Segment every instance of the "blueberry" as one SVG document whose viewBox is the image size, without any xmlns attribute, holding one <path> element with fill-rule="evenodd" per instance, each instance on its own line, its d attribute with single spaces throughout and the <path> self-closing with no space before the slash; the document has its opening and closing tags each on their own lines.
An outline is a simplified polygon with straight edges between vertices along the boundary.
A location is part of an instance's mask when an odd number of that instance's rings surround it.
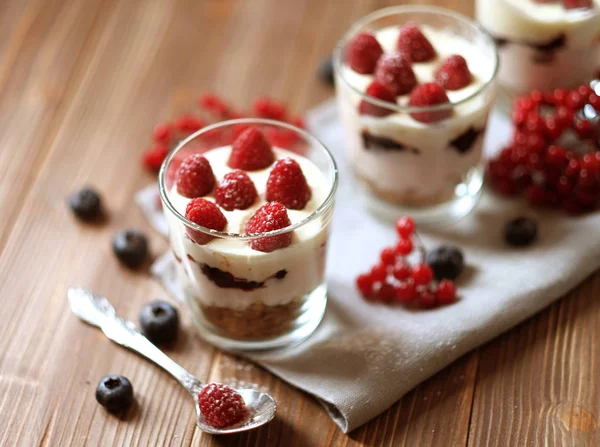
<svg viewBox="0 0 600 447">
<path fill-rule="evenodd" d="M 108 375 L 101 379 L 96 389 L 95 397 L 98 402 L 110 412 L 117 412 L 129 408 L 133 402 L 133 388 L 130 381 L 125 377 L 117 375 Z"/>
<path fill-rule="evenodd" d="M 317 73 L 319 78 L 324 82 L 332 86 L 334 85 L 334 74 L 333 57 L 325 57 L 320 63 L 318 67 Z"/>
<path fill-rule="evenodd" d="M 521 247 L 530 245 L 537 237 L 537 224 L 534 220 L 523 217 L 520 217 L 506 222 L 504 228 L 504 236 L 505 240 L 509 245 Z"/>
<path fill-rule="evenodd" d="M 148 241 L 145 235 L 141 231 L 129 229 L 118 233 L 113 239 L 112 244 L 113 251 L 117 257 L 122 263 L 131 268 L 135 268 L 142 264 L 147 259 L 149 255 Z"/>
<path fill-rule="evenodd" d="M 93 189 L 89 187 L 85 187 L 71 194 L 68 199 L 68 205 L 75 215 L 80 219 L 86 221 L 90 221 L 98 218 L 101 214 L 101 199 L 98 193 Z"/>
<path fill-rule="evenodd" d="M 459 276 L 464 266 L 464 258 L 461 250 L 457 247 L 449 245 L 443 245 L 433 250 L 428 252 L 426 258 L 426 262 L 432 269 L 434 273 L 434 277 L 438 280 L 445 279 L 454 279 Z"/>
<path fill-rule="evenodd" d="M 176 340 L 179 323 L 179 318 L 177 310 L 169 303 L 162 301 L 155 301 L 145 305 L 140 312 L 138 316 L 142 332 L 149 340 L 157 344 L 166 343 Z"/>
</svg>

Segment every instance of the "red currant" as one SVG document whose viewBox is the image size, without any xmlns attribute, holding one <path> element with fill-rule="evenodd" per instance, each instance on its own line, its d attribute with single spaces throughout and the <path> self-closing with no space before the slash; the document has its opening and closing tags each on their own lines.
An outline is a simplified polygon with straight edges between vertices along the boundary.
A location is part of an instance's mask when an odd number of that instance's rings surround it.
<svg viewBox="0 0 600 447">
<path fill-rule="evenodd" d="M 544 205 L 545 201 L 545 191 L 541 186 L 537 185 L 532 185 L 527 188 L 525 192 L 526 199 L 531 205 L 536 206 L 540 206 Z"/>
<path fill-rule="evenodd" d="M 527 117 L 525 125 L 527 130 L 530 132 L 539 133 L 543 133 L 545 129 L 545 125 L 544 121 L 541 117 L 538 112 L 530 112 Z"/>
<path fill-rule="evenodd" d="M 554 166 L 563 166 L 566 161 L 567 161 L 566 154 L 565 150 L 561 147 L 552 145 L 547 149 L 546 156 L 546 162 Z"/>
<path fill-rule="evenodd" d="M 559 125 L 563 128 L 567 128 L 571 126 L 572 122 L 573 122 L 574 114 L 572 110 L 563 106 L 561 106 L 556 109 L 555 113 L 554 118 Z"/>
<path fill-rule="evenodd" d="M 409 217 L 403 217 L 398 219 L 395 225 L 396 226 L 396 230 L 398 234 L 401 238 L 409 238 L 414 232 L 415 228 L 415 224 L 413 220 Z"/>
<path fill-rule="evenodd" d="M 412 301 L 416 298 L 416 288 L 412 279 L 407 281 L 403 282 L 396 286 L 395 291 L 395 296 L 397 300 L 403 303 L 408 303 Z"/>
<path fill-rule="evenodd" d="M 420 292 L 418 296 L 418 302 L 420 306 L 420 307 L 429 309 L 435 307 L 437 303 L 436 296 L 431 292 L 426 290 L 421 292 Z"/>
<path fill-rule="evenodd" d="M 380 256 L 381 262 L 385 265 L 391 265 L 395 263 L 396 257 L 396 253 L 394 248 L 389 248 L 389 247 L 382 250 Z"/>
<path fill-rule="evenodd" d="M 399 280 L 404 280 L 410 277 L 411 275 L 411 269 L 409 265 L 405 263 L 399 263 L 394 266 L 392 273 L 395 278 Z"/>
<path fill-rule="evenodd" d="M 372 296 L 373 292 L 373 286 L 374 282 L 372 276 L 369 274 L 362 274 L 357 277 L 356 281 L 356 285 L 359 291 L 361 292 L 362 296 L 366 298 Z"/>
<path fill-rule="evenodd" d="M 593 138 L 596 132 L 594 125 L 588 120 L 580 120 L 575 123 L 574 128 L 576 132 L 580 139 L 584 139 Z"/>
<path fill-rule="evenodd" d="M 564 105 L 568 92 L 566 89 L 558 88 L 553 91 L 552 99 L 552 103 L 555 105 Z"/>
<path fill-rule="evenodd" d="M 452 304 L 456 299 L 456 289 L 455 285 L 452 281 L 448 280 L 442 280 L 438 285 L 436 291 L 436 296 L 438 303 L 443 305 Z"/>
<path fill-rule="evenodd" d="M 575 90 L 568 93 L 565 100 L 566 105 L 572 109 L 578 110 L 582 108 L 584 106 L 585 102 L 585 98 L 584 98 L 580 95 L 578 91 Z"/>
<path fill-rule="evenodd" d="M 378 264 L 373 267 L 370 273 L 374 281 L 382 282 L 383 280 L 384 282 L 387 277 L 388 271 L 388 266 L 384 264 Z"/>
<path fill-rule="evenodd" d="M 376 294 L 377 298 L 381 300 L 382 301 L 387 302 L 391 301 L 395 298 L 396 294 L 395 287 L 388 283 L 383 283 L 377 291 Z"/>
<path fill-rule="evenodd" d="M 397 255 L 402 256 L 408 256 L 413 250 L 413 242 L 409 239 L 407 239 L 401 238 L 398 242 L 395 248 L 395 251 Z"/>
<path fill-rule="evenodd" d="M 433 279 L 433 273 L 431 269 L 428 265 L 424 264 L 419 264 L 413 267 L 412 273 L 412 277 L 416 285 L 426 285 L 430 283 Z"/>
</svg>

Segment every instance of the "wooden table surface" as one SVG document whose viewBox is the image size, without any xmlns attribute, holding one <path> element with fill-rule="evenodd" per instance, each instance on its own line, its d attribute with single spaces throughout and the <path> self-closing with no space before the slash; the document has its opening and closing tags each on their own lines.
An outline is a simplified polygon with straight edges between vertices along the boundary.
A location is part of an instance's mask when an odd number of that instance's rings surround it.
<svg viewBox="0 0 600 447">
<path fill-rule="evenodd" d="M 257 96 L 267 94 L 288 101 L 292 109 L 301 113 L 332 95 L 332 90 L 315 79 L 314 69 L 352 22 L 369 12 L 390 4 L 409 3 L 395 0 L 1 0 L 0 11 L 0 445 L 44 446 L 95 445 L 350 446 L 464 446 L 599 446 L 600 384 L 600 275 L 596 275 L 541 314 L 459 360 L 405 396 L 385 413 L 346 436 L 340 432 L 316 401 L 258 367 L 211 348 L 187 330 L 169 354 L 196 375 L 216 380 L 233 378 L 269 388 L 281 405 L 276 419 L 265 427 L 247 434 L 216 438 L 197 431 L 188 396 L 162 371 L 106 340 L 100 332 L 81 323 L 67 310 L 66 289 L 78 284 L 109 296 L 123 315 L 134 319 L 143 303 L 166 294 L 148 275 L 121 269 L 111 252 L 110 241 L 116 230 L 136 226 L 150 233 L 154 254 L 164 252 L 167 243 L 150 230 L 133 201 L 133 193 L 155 179 L 139 168 L 140 153 L 148 146 L 152 125 L 187 109 L 199 93 L 211 90 L 224 94 L 234 105 L 245 106 Z M 95 402 L 94 391 L 99 378 L 108 373 L 120 373 L 132 379 L 138 403 L 121 418 L 109 415 Z M 65 204 L 65 196 L 86 182 L 94 185 L 103 193 L 111 219 L 101 227 L 76 223 Z M 434 0 L 415 2 L 443 5 L 472 16 L 471 0 Z"/>
</svg>

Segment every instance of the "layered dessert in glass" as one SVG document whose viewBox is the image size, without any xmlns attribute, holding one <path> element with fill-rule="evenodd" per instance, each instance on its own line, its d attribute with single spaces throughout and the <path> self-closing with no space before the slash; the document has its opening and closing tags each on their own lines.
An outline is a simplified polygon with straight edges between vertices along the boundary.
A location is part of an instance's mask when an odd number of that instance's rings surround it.
<svg viewBox="0 0 600 447">
<path fill-rule="evenodd" d="M 498 46 L 501 62 L 498 81 L 511 92 L 521 94 L 535 89 L 546 90 L 572 87 L 592 80 L 596 71 L 600 68 L 600 0 L 476 0 L 476 16 L 481 25 L 493 36 Z"/>
<path fill-rule="evenodd" d="M 177 266 L 178 278 L 193 318 L 205 338 L 222 348 L 238 350 L 268 349 L 297 343 L 311 334 L 321 321 L 326 305 L 326 287 L 324 277 L 326 250 L 337 180 L 337 168 L 328 150 L 317 140 L 301 129 L 280 122 L 256 119 L 243 119 L 223 122 L 203 129 L 182 141 L 164 162 L 159 177 L 161 197 L 168 222 L 170 243 Z M 290 147 L 274 147 L 266 136 L 274 132 L 286 133 Z"/>
<path fill-rule="evenodd" d="M 440 8 L 408 6 L 387 8 L 368 15 L 353 26 L 339 43 L 335 56 L 336 91 L 345 134 L 347 159 L 366 195 L 366 203 L 375 210 L 394 219 L 408 213 L 421 223 L 441 223 L 464 216 L 473 208 L 479 196 L 482 183 L 481 163 L 483 141 L 489 114 L 494 98 L 498 58 L 493 40 L 475 24 L 462 16 Z"/>
</svg>

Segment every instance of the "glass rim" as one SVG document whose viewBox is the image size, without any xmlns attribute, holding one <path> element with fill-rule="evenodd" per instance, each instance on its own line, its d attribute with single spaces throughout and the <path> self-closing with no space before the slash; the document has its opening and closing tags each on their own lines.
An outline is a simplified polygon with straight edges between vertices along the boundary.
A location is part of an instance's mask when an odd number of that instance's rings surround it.
<svg viewBox="0 0 600 447">
<path fill-rule="evenodd" d="M 161 165 L 158 176 L 159 190 L 161 201 L 183 224 L 192 229 L 218 238 L 245 241 L 274 236 L 291 232 L 307 224 L 323 214 L 333 202 L 338 185 L 339 177 L 339 171 L 335 159 L 327 147 L 317 138 L 302 128 L 283 122 L 269 119 L 257 118 L 243 118 L 221 121 L 202 128 L 180 141 L 169 153 Z M 250 235 L 243 233 L 236 233 L 219 231 L 207 228 L 190 221 L 175 208 L 169 198 L 165 182 L 167 168 L 177 152 L 198 137 L 205 133 L 218 128 L 230 126 L 238 124 L 260 124 L 286 128 L 298 134 L 310 142 L 312 146 L 320 148 L 327 156 L 332 168 L 333 180 L 328 195 L 318 208 L 302 220 L 284 228 L 264 233 Z"/>
<path fill-rule="evenodd" d="M 334 51 L 333 63 L 335 71 L 347 86 L 365 100 L 380 107 L 400 113 L 412 113 L 441 111 L 461 105 L 473 99 L 486 90 L 492 85 L 498 74 L 500 62 L 498 49 L 490 34 L 476 22 L 463 15 L 448 9 L 434 6 L 405 5 L 401 6 L 392 6 L 377 10 L 354 22 L 338 42 Z M 420 13 L 445 16 L 467 25 L 483 36 L 493 50 L 494 56 L 494 68 L 491 75 L 479 88 L 469 95 L 456 102 L 427 106 L 403 106 L 384 101 L 370 96 L 353 86 L 344 75 L 342 69 L 342 55 L 345 47 L 352 37 L 369 23 L 378 19 L 396 14 L 407 13 Z"/>
</svg>

